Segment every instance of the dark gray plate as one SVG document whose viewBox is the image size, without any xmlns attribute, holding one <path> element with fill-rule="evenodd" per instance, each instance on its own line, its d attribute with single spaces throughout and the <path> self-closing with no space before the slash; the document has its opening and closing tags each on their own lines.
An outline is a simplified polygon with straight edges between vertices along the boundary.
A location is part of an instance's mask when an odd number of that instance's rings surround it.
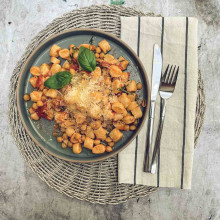
<svg viewBox="0 0 220 220">
<path fill-rule="evenodd" d="M 147 77 L 144 68 L 139 59 L 131 48 L 119 39 L 112 35 L 95 29 L 72 29 L 52 36 L 38 46 L 33 52 L 27 60 L 22 69 L 19 78 L 17 92 L 17 101 L 19 113 L 23 124 L 27 132 L 36 144 L 49 153 L 62 159 L 75 162 L 92 162 L 105 159 L 116 154 L 126 147 L 136 136 L 140 130 L 140 129 L 149 110 L 149 86 Z M 94 36 L 94 43 L 96 46 L 98 42 L 105 39 L 110 43 L 112 49 L 109 54 L 113 54 L 117 58 L 121 55 L 125 57 L 129 61 L 129 65 L 127 71 L 131 73 L 130 78 L 142 83 L 143 88 L 139 93 L 140 97 L 147 100 L 147 108 L 143 109 L 143 116 L 139 123 L 136 131 L 123 132 L 123 138 L 115 144 L 114 149 L 111 153 L 105 153 L 100 155 L 92 154 L 90 150 L 83 148 L 83 151 L 79 154 L 74 154 L 70 148 L 65 149 L 61 148 L 61 144 L 57 142 L 55 137 L 52 136 L 52 132 L 54 123 L 43 118 L 38 121 L 32 121 L 29 116 L 28 108 L 32 105 L 32 101 L 24 102 L 23 97 L 24 93 L 30 93 L 33 89 L 28 80 L 31 78 L 30 70 L 31 66 L 39 66 L 43 63 L 50 63 L 49 49 L 53 44 L 57 44 L 63 48 L 67 48 L 71 44 L 79 45 L 83 43 L 88 43 L 92 36 Z"/>
</svg>

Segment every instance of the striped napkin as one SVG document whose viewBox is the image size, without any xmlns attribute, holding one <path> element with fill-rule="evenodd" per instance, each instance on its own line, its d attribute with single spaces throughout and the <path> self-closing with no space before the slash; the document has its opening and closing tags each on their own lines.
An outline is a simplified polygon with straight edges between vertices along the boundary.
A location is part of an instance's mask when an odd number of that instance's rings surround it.
<svg viewBox="0 0 220 220">
<path fill-rule="evenodd" d="M 197 45 L 197 25 L 198 23 L 196 18 L 176 17 L 121 17 L 121 39 L 127 43 L 136 52 L 142 61 L 148 75 L 149 81 L 151 83 L 153 52 L 153 47 L 155 43 L 160 44 L 163 60 L 163 73 L 168 64 L 178 65 L 180 69 L 176 86 L 174 93 L 167 103 L 166 113 L 161 142 L 161 146 L 157 160 L 157 170 L 156 174 L 151 174 L 143 172 L 143 163 L 145 151 L 145 145 L 147 130 L 147 119 L 136 140 L 133 141 L 126 149 L 119 153 L 118 160 L 118 177 L 119 183 L 140 184 L 151 186 L 164 187 L 172 187 L 190 189 L 191 185 L 194 145 L 194 127 L 196 106 L 197 90 L 198 68 Z M 154 143 L 159 121 L 160 109 L 160 98 L 158 94 L 155 112 L 155 117 L 153 137 L 153 145 Z"/>
</svg>

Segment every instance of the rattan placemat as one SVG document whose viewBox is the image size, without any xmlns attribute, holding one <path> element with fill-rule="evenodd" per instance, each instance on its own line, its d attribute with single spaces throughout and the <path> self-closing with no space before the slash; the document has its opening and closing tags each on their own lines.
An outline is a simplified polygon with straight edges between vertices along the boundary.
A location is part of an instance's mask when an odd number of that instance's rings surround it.
<svg viewBox="0 0 220 220">
<path fill-rule="evenodd" d="M 118 165 L 116 156 L 100 162 L 84 164 L 68 162 L 54 157 L 45 152 L 33 142 L 26 132 L 19 117 L 16 104 L 16 94 L 17 80 L 21 69 L 25 61 L 32 51 L 45 39 L 52 35 L 67 29 L 87 27 L 92 28 L 97 28 L 113 34 L 120 37 L 120 16 L 151 15 L 142 13 L 131 8 L 127 8 L 120 6 L 92 6 L 72 11 L 56 19 L 51 23 L 34 38 L 26 49 L 25 53 L 17 64 L 11 78 L 9 102 L 9 118 L 10 124 L 15 141 L 21 153 L 33 171 L 44 181 L 51 187 L 64 194 L 70 197 L 88 201 L 93 203 L 108 204 L 118 204 L 126 201 L 130 198 L 137 198 L 145 196 L 157 190 L 158 188 L 138 185 L 118 184 L 117 180 L 117 176 Z M 203 89 L 203 84 L 201 74 L 199 74 L 197 108 L 195 126 L 195 142 L 196 144 L 203 123 L 205 107 L 205 101 Z"/>
</svg>

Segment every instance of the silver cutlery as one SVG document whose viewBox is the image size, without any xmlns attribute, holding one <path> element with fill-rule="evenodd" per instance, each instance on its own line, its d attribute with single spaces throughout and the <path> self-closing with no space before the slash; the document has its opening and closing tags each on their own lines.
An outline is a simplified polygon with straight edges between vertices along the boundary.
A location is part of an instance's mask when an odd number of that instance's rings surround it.
<svg viewBox="0 0 220 220">
<path fill-rule="evenodd" d="M 156 171 L 156 159 L 160 146 L 162 133 L 165 116 L 166 106 L 167 101 L 172 95 L 175 89 L 175 87 L 178 75 L 179 70 L 179 66 L 177 67 L 172 65 L 168 65 L 165 72 L 162 76 L 160 85 L 159 89 L 159 93 L 161 98 L 162 106 L 162 113 L 160 118 L 160 122 L 158 128 L 153 154 L 151 162 L 150 170 L 153 175 Z"/>
<path fill-rule="evenodd" d="M 148 135 L 146 141 L 146 147 L 144 163 L 144 172 L 150 172 L 150 167 L 152 163 L 153 152 L 152 139 L 153 132 L 154 116 L 156 100 L 159 88 L 161 78 L 162 62 L 162 58 L 159 46 L 156 43 L 154 46 L 153 71 L 152 74 L 151 93 L 151 99 L 149 115 L 148 126 Z"/>
</svg>

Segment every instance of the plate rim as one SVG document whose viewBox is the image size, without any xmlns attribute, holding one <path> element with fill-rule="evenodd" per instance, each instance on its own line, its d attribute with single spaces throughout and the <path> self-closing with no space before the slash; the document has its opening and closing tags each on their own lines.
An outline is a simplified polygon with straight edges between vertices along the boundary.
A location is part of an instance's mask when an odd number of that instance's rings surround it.
<svg viewBox="0 0 220 220">
<path fill-rule="evenodd" d="M 49 154 L 57 158 L 62 159 L 66 161 L 77 163 L 89 163 L 101 161 L 114 156 L 116 155 L 123 150 L 136 138 L 143 126 L 147 116 L 149 112 L 150 96 L 150 86 L 147 74 L 141 60 L 130 46 L 119 38 L 114 35 L 104 31 L 98 29 L 92 28 L 72 28 L 52 35 L 41 42 L 31 53 L 27 59 L 24 63 L 20 71 L 17 84 L 16 95 L 16 99 L 17 107 L 21 122 L 25 129 L 28 134 L 35 143 L 37 145 L 43 150 Z M 112 38 L 120 44 L 127 48 L 132 55 L 137 61 L 142 70 L 141 70 L 144 76 L 144 80 L 147 88 L 146 87 L 147 93 L 147 105 L 145 113 L 142 118 L 142 121 L 139 127 L 135 132 L 132 138 L 123 146 L 119 149 L 118 149 L 114 152 L 105 155 L 99 158 L 92 158 L 89 160 L 81 160 L 83 161 L 72 159 L 66 158 L 62 156 L 60 156 L 50 151 L 38 142 L 29 130 L 24 120 L 21 108 L 19 101 L 20 95 L 19 97 L 19 92 L 22 78 L 25 72 L 26 67 L 30 60 L 41 47 L 48 42 L 66 33 L 79 32 L 90 32 L 97 33 L 108 36 L 108 37 Z"/>
</svg>

